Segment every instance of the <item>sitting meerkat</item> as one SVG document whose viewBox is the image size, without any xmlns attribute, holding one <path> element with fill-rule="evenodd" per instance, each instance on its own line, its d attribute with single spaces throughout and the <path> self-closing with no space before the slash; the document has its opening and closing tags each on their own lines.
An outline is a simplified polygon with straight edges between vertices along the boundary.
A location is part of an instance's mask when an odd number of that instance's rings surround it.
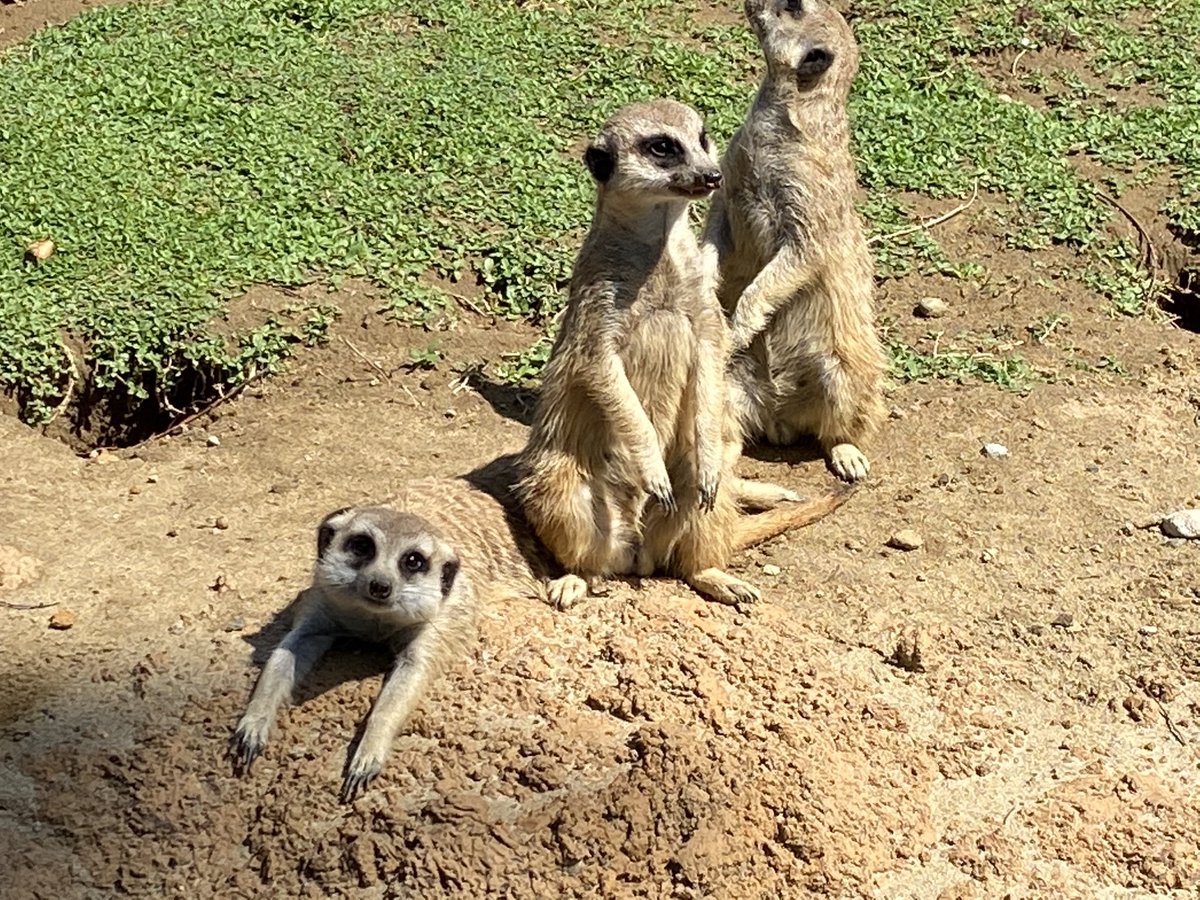
<svg viewBox="0 0 1200 900">
<path fill-rule="evenodd" d="M 762 507 L 795 497 L 786 489 L 740 482 L 731 473 L 738 452 L 728 453 L 727 329 L 715 292 L 712 269 L 705 265 L 687 218 L 690 201 L 709 195 L 722 181 L 710 141 L 698 112 L 672 100 L 630 104 L 612 115 L 585 153 L 584 160 L 598 187 L 594 218 L 574 265 L 567 309 L 544 373 L 528 444 L 521 454 L 522 479 L 517 489 L 528 523 L 569 574 L 551 583 L 551 599 L 565 607 L 586 595 L 589 583 L 606 575 L 667 571 L 713 599 L 728 603 L 757 599 L 757 589 L 722 570 L 749 531 L 739 531 L 737 501 Z M 770 526 L 758 516 L 753 529 L 777 533 L 824 514 L 827 498 L 781 510 Z"/>
<path fill-rule="evenodd" d="M 397 660 L 367 718 L 360 742 L 345 771 L 341 795 L 348 802 L 380 773 L 395 737 L 431 681 L 448 663 L 469 653 L 479 603 L 510 597 L 545 598 L 545 582 L 551 571 L 538 545 L 500 501 L 460 479 L 426 479 L 412 482 L 390 505 L 340 509 L 326 516 L 317 530 L 317 556 L 311 586 L 299 596 L 291 629 L 266 662 L 231 741 L 231 755 L 245 772 L 264 748 L 279 710 L 298 683 L 340 635 L 386 644 Z"/>
<path fill-rule="evenodd" d="M 865 477 L 870 465 L 859 445 L 876 430 L 884 412 L 880 386 L 887 362 L 873 324 L 873 263 L 854 204 L 856 181 L 845 102 L 858 67 L 858 48 L 847 22 L 824 0 L 746 0 L 745 11 L 766 59 L 766 74 L 742 126 L 734 135 L 721 162 L 725 183 L 712 202 L 703 236 L 705 254 L 719 266 L 721 303 L 730 318 L 733 355 L 729 388 L 746 438 L 788 445 L 804 432 L 816 434 L 832 470 L 847 482 Z"/>
</svg>

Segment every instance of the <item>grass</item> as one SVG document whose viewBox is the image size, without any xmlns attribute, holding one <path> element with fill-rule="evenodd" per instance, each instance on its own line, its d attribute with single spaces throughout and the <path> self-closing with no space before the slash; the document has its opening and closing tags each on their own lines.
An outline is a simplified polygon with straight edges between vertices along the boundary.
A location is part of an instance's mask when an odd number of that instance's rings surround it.
<svg viewBox="0 0 1200 900">
<path fill-rule="evenodd" d="M 693 22 L 688 10 L 662 0 L 618 0 L 610 4 L 348 0 L 177 0 L 153 5 L 98 8 L 0 53 L 0 210 L 0 388 L 16 394 L 27 421 L 44 422 L 61 405 L 69 383 L 85 376 L 108 397 L 179 410 L 279 364 L 299 343 L 319 340 L 331 317 L 328 308 L 298 307 L 234 331 L 221 325 L 230 300 L 253 283 L 297 284 L 362 275 L 387 288 L 389 308 L 404 321 L 433 324 L 454 313 L 454 301 L 430 282 L 478 281 L 486 311 L 548 324 L 564 299 L 564 287 L 592 190 L 574 151 L 622 102 L 669 93 L 705 111 L 714 134 L 727 138 L 744 112 L 759 61 L 745 28 Z M 1200 7 L 1179 2 L 1148 13 L 1127 0 L 1049 0 L 1028 20 L 1013 3 L 866 0 L 855 6 L 863 63 L 851 109 L 869 226 L 880 235 L 912 223 L 903 196 L 965 197 L 976 184 L 994 200 L 1010 246 L 1031 250 L 1063 244 L 1082 256 L 1078 277 L 1122 313 L 1141 314 L 1147 293 L 1134 250 L 1113 237 L 1108 209 L 1071 160 L 1090 158 L 1127 183 L 1162 176 L 1171 186 L 1162 211 L 1173 227 L 1200 235 L 1200 24 Z M 950 258 L 931 234 L 919 232 L 875 244 L 881 277 L 930 272 L 974 278 L 986 262 Z M 1024 101 L 1004 94 L 995 60 L 1025 50 L 1026 59 L 1065 41 L 1087 60 L 1085 73 L 1031 65 L 1017 68 Z M 545 358 L 545 341 L 503 367 L 507 378 L 534 377 Z M 40 266 L 22 261 L 26 243 L 51 236 L 60 250 Z M 959 377 L 944 360 L 922 377 Z M 1019 382 L 1020 366 L 990 379 Z"/>
</svg>

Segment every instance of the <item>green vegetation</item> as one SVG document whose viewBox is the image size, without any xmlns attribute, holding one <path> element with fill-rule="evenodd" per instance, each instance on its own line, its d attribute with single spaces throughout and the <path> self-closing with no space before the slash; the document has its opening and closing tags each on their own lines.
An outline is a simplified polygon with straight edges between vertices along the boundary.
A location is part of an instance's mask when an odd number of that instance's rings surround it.
<svg viewBox="0 0 1200 900">
<path fill-rule="evenodd" d="M 179 410 L 277 365 L 298 342 L 318 340 L 332 315 L 327 307 L 298 307 L 232 332 L 220 323 L 228 301 L 253 283 L 297 284 L 362 275 L 387 289 L 390 309 L 404 321 L 430 325 L 455 314 L 455 302 L 428 281 L 478 281 L 487 311 L 547 324 L 557 310 L 592 191 L 572 150 L 617 104 L 669 93 L 706 111 L 712 132 L 727 138 L 744 112 L 760 60 L 752 40 L 741 25 L 696 24 L 687 7 L 661 0 L 563 4 L 373 0 L 168 0 L 160 4 L 98 8 L 0 54 L 0 389 L 16 393 L 28 421 L 44 421 L 61 404 L 69 384 L 85 376 L 107 395 Z M 1096 188 L 1118 193 L 1121 184 L 1092 184 L 1071 161 L 1088 158 L 1125 183 L 1164 174 L 1174 186 L 1163 210 L 1175 227 L 1200 234 L 1200 7 L 1189 2 L 1148 10 L 1130 0 L 1050 0 L 1028 7 L 969 0 L 866 1 L 855 6 L 863 62 L 851 113 L 881 276 L 894 278 L 915 270 L 978 278 L 979 261 L 949 258 L 930 231 L 887 237 L 913 223 L 902 197 L 966 198 L 976 185 L 992 199 L 1012 247 L 1035 249 L 1062 243 L 1083 255 L 1079 278 L 1124 314 L 1146 310 L 1146 277 L 1132 248 L 1115 238 Z M 961 364 L 916 365 L 920 352 L 892 343 L 898 369 L 922 377 L 960 377 Z M 1040 50 L 1066 45 L 1087 59 L 1087 76 L 1033 65 Z M 1021 52 L 1019 98 L 1001 94 L 996 54 Z M 549 347 L 544 340 L 500 372 L 512 380 L 536 375 Z M 26 243 L 52 237 L 59 252 L 39 265 L 21 260 Z M 1015 363 L 979 377 L 1017 385 L 1024 371 Z"/>
</svg>

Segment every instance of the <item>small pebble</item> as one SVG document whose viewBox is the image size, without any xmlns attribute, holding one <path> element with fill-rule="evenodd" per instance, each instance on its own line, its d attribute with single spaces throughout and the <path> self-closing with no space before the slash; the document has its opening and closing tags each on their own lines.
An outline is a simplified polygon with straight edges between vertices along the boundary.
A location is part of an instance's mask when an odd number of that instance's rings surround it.
<svg viewBox="0 0 1200 900">
<path fill-rule="evenodd" d="M 129 489 L 129 494 L 136 495 L 141 493 L 141 487 L 137 485 L 132 485 Z"/>
<path fill-rule="evenodd" d="M 1168 537 L 1190 539 L 1200 538 L 1200 509 L 1186 509 L 1172 513 L 1161 520 L 1160 525 L 1162 533 Z"/>
<path fill-rule="evenodd" d="M 44 238 L 36 241 L 29 244 L 26 249 L 26 258 L 33 262 L 42 263 L 55 253 L 56 247 L 54 241 L 48 238 Z"/>
<path fill-rule="evenodd" d="M 772 564 L 767 564 L 762 567 L 763 574 L 767 576 L 776 576 L 780 575 L 782 570 L 778 565 Z"/>
<path fill-rule="evenodd" d="M 946 315 L 949 310 L 949 304 L 940 298 L 931 296 L 920 299 L 914 311 L 915 315 L 922 318 L 938 318 Z"/>
<path fill-rule="evenodd" d="M 915 530 L 909 529 L 904 529 L 897 532 L 887 541 L 887 545 L 893 548 L 904 551 L 911 551 L 916 550 L 922 547 L 924 543 L 923 539 Z"/>
<path fill-rule="evenodd" d="M 220 445 L 220 439 L 217 435 L 211 434 L 207 436 L 206 442 L 208 446 L 212 447 L 216 447 Z"/>
<path fill-rule="evenodd" d="M 245 626 L 245 620 L 241 617 L 237 617 L 230 620 L 224 627 L 224 631 L 228 633 L 237 632 L 243 630 Z"/>
<path fill-rule="evenodd" d="M 151 473 L 147 478 L 147 483 L 154 484 L 158 483 L 160 477 L 155 473 Z"/>
<path fill-rule="evenodd" d="M 901 420 L 907 418 L 907 412 L 899 406 L 892 406 L 889 411 L 889 418 L 896 420 Z"/>
<path fill-rule="evenodd" d="M 1157 634 L 1158 628 L 1153 625 L 1144 625 L 1139 628 L 1139 634 L 1145 636 L 1151 636 Z"/>
<path fill-rule="evenodd" d="M 51 616 L 49 622 L 49 627 L 58 630 L 66 630 L 72 628 L 75 623 L 75 613 L 68 609 L 64 609 L 54 612 Z"/>
<path fill-rule="evenodd" d="M 457 415 L 456 409 L 451 408 L 447 408 L 443 414 L 445 418 L 450 419 L 454 419 Z"/>
<path fill-rule="evenodd" d="M 1005 458 L 1009 456 L 1009 449 L 1004 445 L 999 443 L 989 442 L 983 444 L 981 453 L 988 458 Z"/>
<path fill-rule="evenodd" d="M 987 563 L 991 562 L 999 555 L 999 549 L 992 547 L 983 548 L 980 558 L 982 562 Z"/>
<path fill-rule="evenodd" d="M 223 517 L 217 517 L 214 523 L 214 527 L 218 530 L 227 530 L 229 527 L 229 521 Z"/>
<path fill-rule="evenodd" d="M 1057 614 L 1051 622 L 1051 625 L 1061 628 L 1070 628 L 1074 623 L 1074 618 L 1072 614 L 1066 612 Z"/>
</svg>

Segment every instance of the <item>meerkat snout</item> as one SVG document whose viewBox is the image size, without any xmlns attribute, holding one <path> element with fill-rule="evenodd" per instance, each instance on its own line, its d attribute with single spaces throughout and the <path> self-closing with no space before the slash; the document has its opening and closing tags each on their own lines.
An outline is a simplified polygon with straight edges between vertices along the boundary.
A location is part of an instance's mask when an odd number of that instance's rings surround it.
<svg viewBox="0 0 1200 900">
<path fill-rule="evenodd" d="M 370 598 L 377 601 L 383 601 L 387 600 L 393 590 L 390 581 L 379 578 L 371 578 L 368 583 L 367 593 Z"/>
</svg>

